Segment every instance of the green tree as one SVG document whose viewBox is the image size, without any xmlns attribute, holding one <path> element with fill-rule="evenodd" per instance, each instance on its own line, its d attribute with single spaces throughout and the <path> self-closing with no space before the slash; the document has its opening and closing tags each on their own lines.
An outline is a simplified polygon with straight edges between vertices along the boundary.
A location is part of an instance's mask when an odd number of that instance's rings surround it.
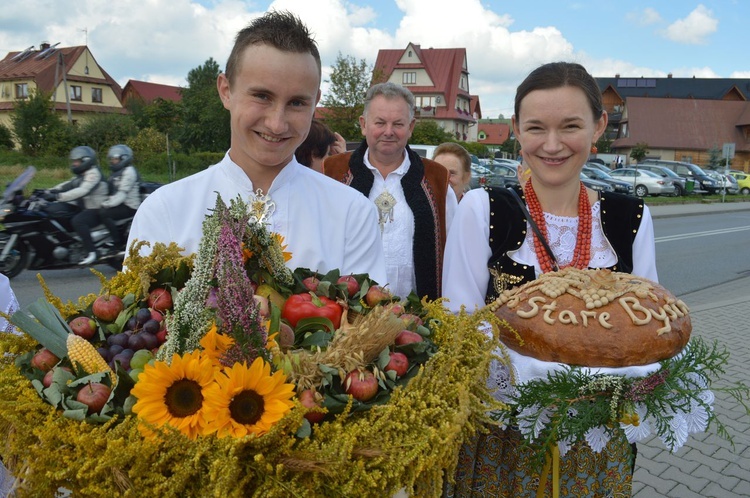
<svg viewBox="0 0 750 498">
<path fill-rule="evenodd" d="M 83 122 L 79 126 L 79 145 L 87 145 L 93 148 L 99 154 L 100 164 L 103 160 L 102 157 L 106 157 L 106 153 L 111 146 L 118 144 L 124 144 L 138 132 L 134 119 L 129 115 L 109 113 L 102 113 L 90 116 Z"/>
<path fill-rule="evenodd" d="M 152 103 L 145 106 L 144 113 L 147 118 L 148 127 L 153 128 L 164 134 L 168 134 L 176 137 L 176 131 L 181 124 L 182 116 L 182 107 L 181 102 L 176 102 L 160 98 L 156 98 Z"/>
<path fill-rule="evenodd" d="M 145 128 L 140 130 L 137 134 L 129 139 L 126 144 L 133 150 L 136 165 L 140 162 L 150 160 L 153 156 L 167 152 L 167 135 L 154 128 Z M 170 147 L 174 148 L 175 143 L 170 143 Z"/>
<path fill-rule="evenodd" d="M 610 153 L 613 140 L 606 135 L 608 134 L 604 133 L 595 144 L 598 153 Z"/>
<path fill-rule="evenodd" d="M 365 59 L 358 61 L 352 56 L 344 56 L 339 52 L 333 67 L 330 79 L 325 81 L 330 83 L 329 91 L 322 100 L 322 106 L 326 108 L 325 122 L 330 128 L 339 133 L 347 140 L 354 141 L 361 139 L 361 133 L 359 123 L 359 117 L 363 114 L 365 95 L 373 79 L 373 72 L 372 67 L 368 66 Z"/>
<path fill-rule="evenodd" d="M 421 120 L 416 123 L 410 140 L 411 143 L 427 145 L 438 145 L 444 142 L 455 141 L 452 135 L 439 126 L 435 120 Z"/>
<path fill-rule="evenodd" d="M 187 78 L 188 86 L 182 90 L 181 116 L 182 122 L 178 132 L 178 140 L 187 151 L 223 152 L 229 148 L 231 140 L 230 118 L 229 111 L 225 109 L 218 94 L 216 85 L 217 79 L 221 71 L 219 65 L 213 58 L 209 58 L 204 64 L 189 71 Z"/>
<path fill-rule="evenodd" d="M 646 156 L 648 152 L 648 144 L 643 142 L 639 142 L 632 148 L 629 157 L 633 159 L 639 164 Z"/>
<path fill-rule="evenodd" d="M 725 164 L 725 160 L 722 156 L 722 151 L 716 144 L 708 150 L 709 157 L 708 164 L 709 169 L 718 169 L 723 168 Z"/>
<path fill-rule="evenodd" d="M 5 124 L 0 124 L 0 150 L 9 150 L 13 149 L 15 145 L 13 139 L 13 134 L 10 128 L 4 125 Z"/>
<path fill-rule="evenodd" d="M 22 152 L 30 156 L 41 156 L 53 144 L 56 136 L 60 134 L 64 124 L 54 110 L 54 104 L 50 98 L 50 94 L 40 91 L 32 90 L 28 98 L 16 101 L 11 116 L 15 138 L 20 143 Z"/>
</svg>

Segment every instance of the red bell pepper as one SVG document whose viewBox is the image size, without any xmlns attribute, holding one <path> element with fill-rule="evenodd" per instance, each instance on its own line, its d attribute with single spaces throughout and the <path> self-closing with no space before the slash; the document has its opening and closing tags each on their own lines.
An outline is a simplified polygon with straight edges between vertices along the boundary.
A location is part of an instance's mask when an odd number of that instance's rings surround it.
<svg viewBox="0 0 750 498">
<path fill-rule="evenodd" d="M 333 324 L 335 330 L 339 328 L 343 311 L 342 307 L 334 301 L 326 297 L 318 296 L 311 292 L 291 295 L 284 304 L 282 311 L 282 318 L 286 319 L 292 327 L 296 327 L 298 322 L 302 319 L 313 317 L 321 317 L 328 318 Z"/>
</svg>

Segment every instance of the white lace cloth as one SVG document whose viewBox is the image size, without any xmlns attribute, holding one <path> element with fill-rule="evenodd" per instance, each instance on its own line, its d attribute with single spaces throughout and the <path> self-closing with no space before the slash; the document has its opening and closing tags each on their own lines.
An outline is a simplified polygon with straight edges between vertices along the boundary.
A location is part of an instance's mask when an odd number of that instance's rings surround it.
<svg viewBox="0 0 750 498">
<path fill-rule="evenodd" d="M 549 372 L 564 370 L 565 365 L 553 362 L 546 362 L 522 355 L 506 348 L 516 384 L 511 383 L 511 373 L 508 367 L 496 359 L 491 363 L 487 386 L 494 390 L 494 398 L 504 403 L 514 405 L 517 394 L 516 386 L 538 379 L 546 379 Z M 688 411 L 663 413 L 670 421 L 669 426 L 670 438 L 665 434 L 658 434 L 660 439 L 671 452 L 677 451 L 686 441 L 689 434 L 706 431 L 709 415 L 708 410 L 713 409 L 714 393 L 696 376 L 693 380 L 693 385 L 699 385 L 703 389 L 697 395 L 706 405 L 692 401 Z M 518 413 L 519 429 L 524 436 L 531 434 L 535 440 L 549 420 L 549 410 L 539 406 L 525 408 Z M 650 436 L 655 430 L 653 419 L 643 404 L 635 403 L 635 409 L 641 422 L 636 426 L 629 424 L 619 423 L 630 443 L 638 442 Z M 591 374 L 618 375 L 626 377 L 644 377 L 659 370 L 659 362 L 650 365 L 619 368 L 585 368 Z M 611 438 L 605 426 L 599 426 L 588 431 L 584 439 L 594 452 L 600 452 Z M 575 441 L 558 441 L 559 453 L 563 456 Z M 501 422 L 505 424 L 508 420 L 501 418 L 508 412 L 500 412 Z M 524 420 L 537 420 L 536 425 L 524 423 Z M 574 409 L 569 415 L 576 416 Z M 499 349 L 495 354 L 502 355 Z"/>
</svg>

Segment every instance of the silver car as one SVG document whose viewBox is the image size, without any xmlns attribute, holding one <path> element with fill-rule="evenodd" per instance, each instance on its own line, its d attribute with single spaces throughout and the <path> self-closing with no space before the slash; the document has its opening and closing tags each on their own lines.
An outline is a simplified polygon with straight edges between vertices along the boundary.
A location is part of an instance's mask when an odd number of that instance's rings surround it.
<svg viewBox="0 0 750 498">
<path fill-rule="evenodd" d="M 610 175 L 615 178 L 625 180 L 633 184 L 635 196 L 644 197 L 648 195 L 673 195 L 675 191 L 675 187 L 672 182 L 650 171 L 631 168 L 622 168 L 611 171 Z"/>
</svg>

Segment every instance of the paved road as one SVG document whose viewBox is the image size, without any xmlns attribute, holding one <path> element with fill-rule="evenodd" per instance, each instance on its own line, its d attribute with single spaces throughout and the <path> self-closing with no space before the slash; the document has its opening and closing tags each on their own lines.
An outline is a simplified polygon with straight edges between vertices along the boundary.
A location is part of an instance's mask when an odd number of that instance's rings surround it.
<svg viewBox="0 0 750 498">
<path fill-rule="evenodd" d="M 750 415 L 728 395 L 716 392 L 715 414 L 727 428 L 734 445 L 718 436 L 714 426 L 707 433 L 691 436 L 683 447 L 672 455 L 656 437 L 640 445 L 633 482 L 634 498 L 721 498 L 750 497 Z M 693 333 L 710 341 L 717 340 L 731 350 L 725 376 L 715 386 L 725 386 L 731 382 L 743 382 L 750 387 L 750 372 L 747 366 L 750 362 L 750 277 L 743 277 L 724 284 L 679 296 L 690 306 L 693 325 Z M 699 208 L 701 212 L 720 212 L 750 209 L 750 202 L 736 205 L 725 204 L 701 205 L 692 208 L 681 206 L 662 206 L 651 209 L 654 217 L 687 215 Z"/>
</svg>

